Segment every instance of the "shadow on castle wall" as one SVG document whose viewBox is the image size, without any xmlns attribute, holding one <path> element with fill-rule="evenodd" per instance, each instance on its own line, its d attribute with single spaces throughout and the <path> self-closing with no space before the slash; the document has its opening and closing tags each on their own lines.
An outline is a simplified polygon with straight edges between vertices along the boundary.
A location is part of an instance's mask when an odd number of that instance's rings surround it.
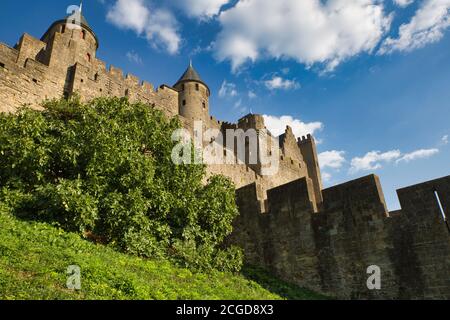
<svg viewBox="0 0 450 320">
<path fill-rule="evenodd" d="M 304 178 L 268 191 L 265 213 L 261 209 L 257 183 L 237 190 L 237 200 L 241 215 L 234 223 L 234 231 L 229 241 L 244 248 L 247 263 L 261 266 L 285 280 L 328 295 L 348 299 L 450 299 L 450 231 L 441 211 L 439 203 L 447 214 L 450 207 L 450 176 L 402 189 L 397 192 L 403 209 L 388 214 L 378 177 L 372 175 L 353 181 L 323 190 L 323 207 L 317 211 L 312 200 L 313 188 L 310 179 Z M 374 265 L 381 269 L 381 290 L 369 290 L 367 286 L 367 268 Z"/>
</svg>

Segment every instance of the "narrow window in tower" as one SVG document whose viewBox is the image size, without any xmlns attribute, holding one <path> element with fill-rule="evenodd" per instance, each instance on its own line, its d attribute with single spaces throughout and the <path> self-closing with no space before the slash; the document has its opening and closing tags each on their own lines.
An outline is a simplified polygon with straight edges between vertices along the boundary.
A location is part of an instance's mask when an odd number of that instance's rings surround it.
<svg viewBox="0 0 450 320">
<path fill-rule="evenodd" d="M 61 33 L 65 33 L 66 30 L 66 26 L 64 25 L 62 25 L 61 29 Z"/>
<path fill-rule="evenodd" d="M 86 31 L 84 30 L 82 30 L 81 37 L 82 35 L 82 39 L 86 39 Z"/>
<path fill-rule="evenodd" d="M 185 89 L 185 85 L 183 83 L 182 85 L 182 91 L 186 90 Z"/>
<path fill-rule="evenodd" d="M 184 107 L 186 104 L 186 100 L 185 101 L 184 99 L 182 103 Z"/>
<path fill-rule="evenodd" d="M 91 62 L 91 55 L 88 53 L 87 52 L 86 58 L 88 62 Z"/>
<path fill-rule="evenodd" d="M 206 104 L 207 103 L 203 102 L 203 108 L 206 109 Z"/>
<path fill-rule="evenodd" d="M 94 76 L 94 80 L 97 82 L 99 78 L 99 74 L 97 72 Z"/>
<path fill-rule="evenodd" d="M 129 94 L 129 89 L 126 89 L 125 92 L 125 96 L 127 96 L 128 98 Z"/>
<path fill-rule="evenodd" d="M 199 84 L 196 84 L 196 91 L 199 91 Z"/>
</svg>

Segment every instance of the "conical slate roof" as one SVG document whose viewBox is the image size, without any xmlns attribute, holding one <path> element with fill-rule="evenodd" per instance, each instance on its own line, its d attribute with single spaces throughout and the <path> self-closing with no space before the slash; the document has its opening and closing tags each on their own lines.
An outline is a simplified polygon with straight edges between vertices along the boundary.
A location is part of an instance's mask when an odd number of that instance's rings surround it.
<svg viewBox="0 0 450 320">
<path fill-rule="evenodd" d="M 99 42 L 97 37 L 95 33 L 91 28 L 89 24 L 83 14 L 80 11 L 80 22 L 81 26 L 91 32 L 94 36 L 96 40 L 97 44 L 97 48 L 98 48 Z M 45 38 L 45 37 L 48 33 L 55 25 L 60 24 L 64 24 L 72 22 L 68 19 L 72 16 L 70 15 L 69 14 L 66 18 L 59 20 L 55 21 L 49 28 L 41 38 L 41 40 Z"/>
<path fill-rule="evenodd" d="M 89 28 L 90 30 L 90 26 L 83 14 L 81 14 L 80 19 L 81 24 Z"/>
<path fill-rule="evenodd" d="M 191 62 L 189 66 L 187 69 L 181 77 L 174 86 L 176 86 L 180 84 L 185 82 L 189 82 L 193 81 L 194 82 L 198 82 L 202 84 L 208 88 L 209 91 L 209 89 L 208 85 L 203 81 L 198 73 L 194 68 L 192 64 Z"/>
<path fill-rule="evenodd" d="M 80 12 L 80 22 L 82 26 L 90 30 L 91 31 L 92 31 L 89 24 L 86 19 L 84 15 Z M 63 20 L 70 21 L 69 18 L 73 15 L 69 15 Z"/>
<path fill-rule="evenodd" d="M 197 71 L 190 65 L 183 75 L 182 76 L 178 81 L 177 83 L 179 83 L 183 81 L 194 81 L 203 82 Z"/>
</svg>

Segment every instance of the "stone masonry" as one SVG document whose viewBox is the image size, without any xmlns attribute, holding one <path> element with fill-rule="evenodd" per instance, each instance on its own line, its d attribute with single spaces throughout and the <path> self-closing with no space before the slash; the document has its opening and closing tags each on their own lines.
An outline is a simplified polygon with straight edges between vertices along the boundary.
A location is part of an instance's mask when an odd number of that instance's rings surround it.
<svg viewBox="0 0 450 320">
<path fill-rule="evenodd" d="M 261 266 L 290 282 L 340 298 L 403 299 L 450 299 L 450 227 L 447 219 L 450 213 L 450 176 L 397 191 L 403 209 L 395 212 L 387 211 L 379 179 L 373 175 L 323 190 L 315 141 L 311 135 L 296 140 L 291 128 L 287 127 L 285 133 L 278 138 L 279 169 L 276 175 L 264 175 L 262 163 L 248 164 L 248 152 L 243 160 L 234 164 L 207 166 L 208 175 L 221 174 L 230 178 L 238 186 L 237 198 L 240 214 L 234 224 L 234 230 L 228 241 L 243 247 L 247 263 Z M 76 27 L 70 17 L 54 22 L 39 40 L 25 33 L 13 48 L 0 42 L 0 112 L 14 112 L 23 104 L 39 110 L 44 100 L 79 95 L 84 102 L 99 97 L 126 97 L 133 102 L 139 101 L 162 111 L 169 117 L 178 117 L 187 129 L 194 131 L 194 121 L 202 121 L 204 129 L 214 129 L 224 133 L 229 129 L 246 131 L 253 128 L 259 134 L 265 130 L 264 117 L 250 114 L 235 123 L 228 123 L 217 120 L 209 114 L 210 89 L 191 65 L 174 86 L 163 85 L 156 89 L 149 82 L 142 82 L 133 75 L 124 75 L 121 69 L 112 66 L 108 69 L 96 55 L 99 44 L 97 37 L 84 17 L 80 15 L 80 25 Z M 377 265 L 381 270 L 382 286 L 380 290 L 369 290 L 367 286 L 367 267 Z M 223 147 L 224 154 L 237 152 Z"/>
</svg>

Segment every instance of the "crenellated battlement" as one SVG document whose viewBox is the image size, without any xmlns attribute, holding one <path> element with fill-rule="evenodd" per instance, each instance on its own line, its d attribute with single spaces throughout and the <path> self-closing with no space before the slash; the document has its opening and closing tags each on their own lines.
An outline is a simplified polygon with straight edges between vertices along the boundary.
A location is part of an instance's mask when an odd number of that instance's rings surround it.
<svg viewBox="0 0 450 320">
<path fill-rule="evenodd" d="M 260 157 L 257 164 L 250 164 L 245 158 L 243 163 L 207 165 L 207 177 L 219 173 L 230 178 L 238 187 L 236 200 L 241 214 L 234 223 L 234 229 L 229 241 L 243 247 L 247 262 L 262 266 L 288 281 L 335 296 L 346 298 L 434 298 L 450 299 L 450 176 L 398 190 L 402 210 L 388 213 L 379 177 L 371 175 L 323 190 L 316 143 L 312 134 L 296 139 L 291 127 L 287 127 L 273 150 L 258 150 L 271 155 L 274 150 L 279 151 L 279 158 L 274 154 L 279 169 L 276 174 L 269 176 L 262 175 L 263 166 Z M 83 16 L 80 30 L 67 30 L 64 19 L 54 22 L 40 40 L 26 33 L 13 48 L 0 42 L 0 112 L 13 112 L 24 103 L 39 110 L 42 100 L 67 97 L 77 93 L 84 102 L 99 97 L 126 97 L 132 102 L 142 102 L 162 111 L 169 117 L 178 117 L 186 129 L 192 130 L 195 121 L 203 121 L 204 129 L 214 129 L 224 134 L 228 130 L 247 131 L 253 129 L 261 136 L 266 128 L 263 115 L 248 114 L 234 123 L 223 122 L 209 114 L 210 89 L 191 65 L 174 86 L 162 85 L 158 87 L 131 74 L 125 74 L 122 69 L 106 63 L 96 57 L 99 41 Z M 378 265 L 382 272 L 382 290 L 374 291 L 366 289 L 367 266 Z M 227 150 L 226 141 L 222 152 L 236 154 L 236 150 Z"/>
<path fill-rule="evenodd" d="M 0 64 L 4 64 L 3 72 L 8 72 L 8 77 L 0 77 L 0 87 L 5 89 L 0 92 L 3 103 L 0 111 L 12 111 L 23 103 L 39 109 L 43 100 L 70 96 L 77 94 L 84 103 L 98 97 L 126 97 L 132 102 L 142 102 L 160 110 L 170 117 L 179 117 L 184 126 L 192 130 L 195 121 L 203 120 L 205 129 L 217 129 L 226 134 L 227 130 L 242 130 L 246 132 L 253 129 L 259 132 L 266 129 L 263 115 L 248 114 L 234 123 L 223 122 L 209 114 L 209 101 L 210 89 L 202 80 L 191 64 L 175 86 L 162 85 L 156 88 L 153 84 L 141 80 L 133 74 L 125 74 L 121 68 L 107 64 L 95 56 L 99 41 L 84 17 L 82 30 L 70 30 L 61 19 L 52 24 L 41 40 L 24 33 L 15 50 L 5 45 L 0 45 Z M 320 193 L 319 181 L 321 177 L 315 176 L 316 172 L 307 168 L 309 164 L 304 161 L 301 150 L 296 141 L 291 128 L 287 128 L 286 133 L 280 137 L 280 153 L 278 173 L 271 177 L 263 176 L 264 167 L 259 163 L 240 167 L 240 163 L 207 169 L 211 172 L 222 173 L 230 177 L 239 186 L 261 180 L 266 190 L 306 176 L 311 177 Z M 311 165 L 318 166 L 317 159 L 312 158 Z M 225 148 L 224 153 L 237 152 Z M 316 198 L 320 199 L 319 193 Z"/>
<path fill-rule="evenodd" d="M 313 139 L 312 135 L 310 134 L 306 135 L 308 136 L 303 136 L 299 138 L 298 139 L 298 144 L 304 144 L 311 143 Z"/>
<path fill-rule="evenodd" d="M 314 208 L 314 189 L 311 179 L 304 178 L 267 191 L 267 199 L 259 192 L 257 183 L 237 190 L 237 202 L 242 214 L 235 222 L 235 231 L 228 241 L 243 246 L 248 263 L 261 265 L 288 281 L 341 298 L 425 299 L 450 299 L 450 231 L 440 208 L 448 215 L 450 200 L 450 176 L 398 190 L 402 210 L 388 213 L 378 177 L 372 175 L 323 190 L 323 208 Z M 381 268 L 383 285 L 380 291 L 369 290 L 366 285 L 367 276 L 366 269 L 374 264 Z M 261 212 L 258 205 L 266 199 L 267 214 Z"/>
</svg>

